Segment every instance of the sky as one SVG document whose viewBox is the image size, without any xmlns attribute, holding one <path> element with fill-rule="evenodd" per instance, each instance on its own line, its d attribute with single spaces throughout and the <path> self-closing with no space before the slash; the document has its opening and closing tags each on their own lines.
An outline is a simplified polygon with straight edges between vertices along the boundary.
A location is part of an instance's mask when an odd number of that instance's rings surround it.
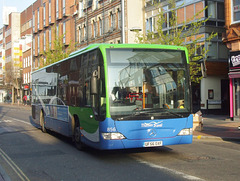
<svg viewBox="0 0 240 181">
<path fill-rule="evenodd" d="M 15 8 L 17 8 L 17 12 L 22 12 L 24 10 L 36 1 L 37 0 L 0 0 L 0 28 L 4 27 L 3 26 L 2 22 L 3 20 L 2 21 L 3 17 L 2 13 L 3 11 L 3 6 L 17 7 Z"/>
</svg>

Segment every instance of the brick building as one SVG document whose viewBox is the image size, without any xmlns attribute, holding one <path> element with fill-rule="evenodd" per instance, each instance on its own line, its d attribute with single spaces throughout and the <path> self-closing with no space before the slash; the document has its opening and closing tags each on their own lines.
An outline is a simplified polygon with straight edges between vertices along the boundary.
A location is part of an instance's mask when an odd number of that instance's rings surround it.
<svg viewBox="0 0 240 181">
<path fill-rule="evenodd" d="M 75 0 L 38 0 L 32 4 L 32 14 L 33 12 L 32 20 L 33 42 L 33 55 L 32 70 L 38 69 L 42 64 L 45 59 L 43 56 L 44 51 L 49 49 L 54 50 L 54 42 L 57 37 L 63 36 L 63 43 L 67 49 L 71 42 L 75 43 L 74 42 L 75 38 L 74 27 L 74 20 L 73 15 L 75 11 Z"/>
<path fill-rule="evenodd" d="M 78 12 L 76 18 L 76 42 L 78 48 L 84 47 L 89 44 L 96 43 L 135 43 L 135 33 L 130 31 L 136 27 L 142 29 L 143 23 L 143 13 L 142 9 L 143 1 L 135 0 L 78 0 Z M 134 6 L 134 12 L 133 8 Z"/>
<path fill-rule="evenodd" d="M 22 70 L 21 74 L 22 78 L 22 87 L 23 91 L 21 97 L 22 97 L 25 95 L 30 95 L 30 85 L 31 81 L 32 61 L 32 18 L 33 12 L 32 10 L 33 6 L 31 5 L 23 11 L 21 13 L 21 28 L 20 32 L 21 36 L 20 42 L 21 40 L 22 54 Z"/>
<path fill-rule="evenodd" d="M 239 1 L 231 0 L 225 0 L 225 26 L 226 32 L 223 37 L 223 41 L 226 45 L 229 50 L 230 50 L 229 57 L 229 74 L 228 74 L 230 82 L 229 84 L 230 98 L 230 116 L 232 120 L 235 117 L 240 115 L 240 62 L 240 32 L 239 34 L 240 26 L 240 3 Z"/>
</svg>

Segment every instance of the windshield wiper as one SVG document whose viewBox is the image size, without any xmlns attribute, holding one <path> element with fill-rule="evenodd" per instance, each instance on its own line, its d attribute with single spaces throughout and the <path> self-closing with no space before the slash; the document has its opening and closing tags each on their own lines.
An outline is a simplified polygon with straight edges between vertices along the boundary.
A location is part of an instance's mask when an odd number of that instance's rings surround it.
<svg viewBox="0 0 240 181">
<path fill-rule="evenodd" d="M 154 113 L 158 113 L 163 112 L 161 110 L 163 109 L 155 108 L 150 108 L 148 109 L 144 109 L 134 110 L 135 114 L 139 113 L 140 114 L 145 114 Z"/>
<path fill-rule="evenodd" d="M 122 115 L 119 119 L 118 117 L 117 120 L 121 120 L 131 118 L 131 117 L 143 115 L 147 116 L 150 114 L 146 113 L 148 114 L 141 112 L 133 112 L 132 114 L 123 116 Z"/>
<path fill-rule="evenodd" d="M 154 108 L 156 109 L 146 109 L 134 110 L 132 114 L 119 117 L 119 118 L 116 119 L 120 121 L 121 120 L 122 120 L 137 116 L 151 116 L 153 114 L 157 114 L 155 113 L 159 114 L 160 117 L 162 113 L 163 114 L 166 113 L 174 116 L 179 118 L 183 118 L 185 116 L 183 115 L 178 113 L 172 112 L 170 110 L 163 108 L 165 109 Z"/>
<path fill-rule="evenodd" d="M 165 112 L 175 116 L 183 118 L 184 116 L 180 114 L 173 112 L 169 111 L 171 110 L 165 109 Z"/>
</svg>

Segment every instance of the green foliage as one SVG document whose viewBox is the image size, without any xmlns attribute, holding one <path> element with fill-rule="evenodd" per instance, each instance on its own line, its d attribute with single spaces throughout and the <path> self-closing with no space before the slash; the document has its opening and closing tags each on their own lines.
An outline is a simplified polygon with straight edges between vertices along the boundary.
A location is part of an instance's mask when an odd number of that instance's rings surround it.
<svg viewBox="0 0 240 181">
<path fill-rule="evenodd" d="M 207 54 L 209 50 L 209 42 L 218 34 L 214 32 L 206 36 L 205 38 L 206 34 L 200 34 L 200 29 L 203 25 L 210 18 L 204 18 L 200 15 L 208 8 L 206 7 L 202 10 L 198 12 L 192 17 L 180 23 L 176 14 L 176 4 L 174 0 L 170 0 L 169 2 L 171 9 L 169 13 L 171 14 L 171 18 L 169 18 L 169 27 L 172 27 L 167 31 L 162 31 L 164 30 L 163 26 L 166 22 L 166 15 L 160 3 L 154 5 L 159 10 L 158 14 L 155 19 L 155 22 L 153 26 L 155 31 L 151 32 L 148 31 L 146 34 L 142 34 L 138 31 L 136 34 L 136 42 L 146 44 L 160 44 L 167 45 L 186 46 L 189 52 L 190 68 L 190 74 L 192 82 L 199 83 L 202 77 L 200 76 L 201 68 L 198 62 L 201 59 L 205 60 Z M 198 50 L 198 56 L 196 56 L 196 50 Z"/>
</svg>

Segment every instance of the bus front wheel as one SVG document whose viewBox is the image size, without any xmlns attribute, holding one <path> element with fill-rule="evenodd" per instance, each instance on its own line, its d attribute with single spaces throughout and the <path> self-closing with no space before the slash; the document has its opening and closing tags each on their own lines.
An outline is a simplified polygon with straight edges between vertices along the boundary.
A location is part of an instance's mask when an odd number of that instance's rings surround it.
<svg viewBox="0 0 240 181">
<path fill-rule="evenodd" d="M 78 121 L 75 122 L 74 131 L 74 143 L 77 149 L 79 150 L 83 150 L 84 149 L 84 145 L 81 140 L 81 136 L 82 136 L 79 123 Z"/>
</svg>

